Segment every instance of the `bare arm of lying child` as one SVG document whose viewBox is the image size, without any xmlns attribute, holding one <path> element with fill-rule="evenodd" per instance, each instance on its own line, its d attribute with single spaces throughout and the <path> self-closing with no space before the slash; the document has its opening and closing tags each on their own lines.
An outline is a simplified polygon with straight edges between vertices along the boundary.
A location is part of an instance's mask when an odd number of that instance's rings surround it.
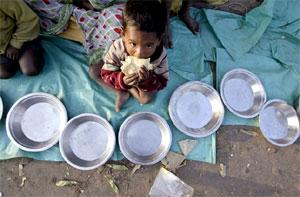
<svg viewBox="0 0 300 197">
<path fill-rule="evenodd" d="M 10 45 L 9 44 L 6 50 L 6 57 L 11 59 L 14 60 L 18 60 L 19 56 L 19 49 L 16 48 Z"/>
</svg>

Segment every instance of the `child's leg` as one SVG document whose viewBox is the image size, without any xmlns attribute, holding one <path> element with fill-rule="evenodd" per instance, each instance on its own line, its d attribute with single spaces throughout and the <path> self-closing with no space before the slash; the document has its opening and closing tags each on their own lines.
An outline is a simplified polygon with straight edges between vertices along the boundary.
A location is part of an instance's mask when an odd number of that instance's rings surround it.
<svg viewBox="0 0 300 197">
<path fill-rule="evenodd" d="M 14 61 L 8 58 L 3 54 L 4 55 L 0 55 L 0 79 L 6 79 L 12 77 L 16 72 L 18 68 L 18 64 L 17 61 Z"/>
<path fill-rule="evenodd" d="M 33 40 L 35 41 L 32 41 L 24 43 L 24 45 L 21 50 L 21 55 L 19 61 L 20 68 L 23 74 L 31 76 L 33 75 L 37 75 L 41 70 L 43 66 L 43 55 L 42 48 L 38 40 Z"/>
<path fill-rule="evenodd" d="M 100 72 L 102 67 L 104 63 L 101 59 L 100 62 L 98 64 L 92 65 L 89 67 L 89 76 L 100 85 L 104 85 L 105 84 L 102 80 L 100 76 Z"/>
<path fill-rule="evenodd" d="M 115 107 L 115 111 L 118 112 L 119 112 L 122 106 L 128 99 L 130 95 L 128 92 L 124 91 L 116 91 L 116 96 Z"/>
<path fill-rule="evenodd" d="M 103 61 L 100 61 L 99 63 L 89 67 L 89 73 L 90 77 L 100 85 L 112 90 L 116 91 L 115 112 L 119 112 L 123 104 L 128 100 L 129 96 L 130 96 L 128 92 L 124 91 L 117 91 L 113 88 L 104 83 L 100 76 L 100 72 L 103 65 L 104 64 Z"/>
<path fill-rule="evenodd" d="M 144 104 L 148 103 L 152 100 L 153 96 L 156 93 L 154 92 L 145 92 L 137 88 L 133 87 L 134 88 L 129 89 L 130 94 L 140 102 L 138 103 Z"/>
</svg>

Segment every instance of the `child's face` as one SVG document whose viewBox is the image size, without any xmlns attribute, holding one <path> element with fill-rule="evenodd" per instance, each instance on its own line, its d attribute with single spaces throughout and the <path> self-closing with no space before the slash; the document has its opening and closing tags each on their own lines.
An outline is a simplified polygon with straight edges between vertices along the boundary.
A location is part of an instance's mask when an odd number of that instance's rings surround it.
<svg viewBox="0 0 300 197">
<path fill-rule="evenodd" d="M 123 34 L 123 39 L 127 53 L 129 53 L 130 56 L 134 56 L 140 58 L 150 58 L 154 53 L 156 49 L 159 45 L 160 44 L 160 40 L 155 32 L 146 32 L 140 31 L 137 27 L 133 26 L 127 26 L 125 31 Z"/>
</svg>

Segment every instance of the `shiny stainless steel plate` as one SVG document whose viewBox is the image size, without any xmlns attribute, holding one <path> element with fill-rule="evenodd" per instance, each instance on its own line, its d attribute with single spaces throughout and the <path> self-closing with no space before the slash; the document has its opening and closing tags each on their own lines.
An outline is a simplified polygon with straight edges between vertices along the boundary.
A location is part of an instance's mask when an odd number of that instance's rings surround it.
<svg viewBox="0 0 300 197">
<path fill-rule="evenodd" d="M 300 96 L 299 96 L 296 101 L 296 111 L 298 115 L 298 116 L 300 120 Z"/>
<path fill-rule="evenodd" d="M 299 120 L 296 113 L 295 109 L 284 101 L 278 99 L 274 99 L 269 101 L 264 105 L 259 114 L 259 125 L 263 135 L 269 142 L 275 145 L 283 147 L 293 144 L 298 138 L 300 134 Z"/>
<path fill-rule="evenodd" d="M 138 112 L 128 117 L 123 123 L 120 128 L 119 133 L 119 143 L 120 149 L 123 154 L 127 159 L 136 164 L 145 165 L 149 165 L 154 164 L 158 162 L 164 158 L 168 152 L 170 148 L 172 139 L 171 131 L 167 123 L 163 118 L 158 115 L 154 113 L 148 112 Z"/>
<path fill-rule="evenodd" d="M 3 111 L 3 104 L 1 96 L 0 97 L 0 121 L 2 119 Z"/>
<path fill-rule="evenodd" d="M 192 81 L 184 84 L 177 88 L 173 93 L 170 100 L 168 110 L 169 110 L 169 114 L 175 126 L 181 131 L 187 135 L 193 137 L 205 137 L 215 132 L 220 126 L 223 120 L 224 114 L 224 108 L 218 93 L 213 87 L 209 85 L 199 81 Z"/>
<path fill-rule="evenodd" d="M 62 155 L 66 162 L 75 168 L 82 170 L 89 170 L 94 169 L 102 165 L 110 158 L 113 153 L 115 146 L 116 140 L 114 131 L 111 125 L 103 118 L 97 115 L 93 114 L 86 113 L 75 117 L 70 120 L 67 124 L 60 137 L 59 146 L 60 144 L 60 151 Z"/>
<path fill-rule="evenodd" d="M 59 137 L 60 133 L 66 125 L 67 119 L 67 114 L 66 110 L 64 106 L 59 99 L 50 94 L 44 93 L 31 93 L 23 97 L 16 101 L 9 111 L 7 116 L 6 123 L 6 128 L 7 134 L 11 141 L 17 145 L 21 149 L 26 151 L 35 152 L 46 150 L 58 142 Z"/>
<path fill-rule="evenodd" d="M 243 118 L 252 118 L 257 116 L 264 103 L 266 102 L 266 93 L 264 88 L 261 82 L 257 76 L 251 72 L 247 70 L 238 68 L 239 69 L 234 69 L 228 72 L 223 76 L 220 87 L 220 91 L 221 97 L 224 103 L 228 109 L 230 111 L 236 115 Z"/>
</svg>

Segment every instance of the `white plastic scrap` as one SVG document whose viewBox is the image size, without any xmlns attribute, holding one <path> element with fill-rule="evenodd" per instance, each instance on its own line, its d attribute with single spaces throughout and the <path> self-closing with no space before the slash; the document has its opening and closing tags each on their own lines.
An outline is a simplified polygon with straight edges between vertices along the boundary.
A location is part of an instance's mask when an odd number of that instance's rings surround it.
<svg viewBox="0 0 300 197">
<path fill-rule="evenodd" d="M 181 149 L 182 153 L 186 156 L 193 150 L 198 143 L 198 141 L 197 140 L 187 139 L 185 140 L 179 141 L 178 143 Z"/>
<path fill-rule="evenodd" d="M 168 196 L 177 197 L 182 196 L 189 197 L 193 196 L 194 189 L 190 186 L 185 183 L 172 173 L 163 168 L 161 168 L 150 190 L 149 195 L 152 196 Z"/>
</svg>

